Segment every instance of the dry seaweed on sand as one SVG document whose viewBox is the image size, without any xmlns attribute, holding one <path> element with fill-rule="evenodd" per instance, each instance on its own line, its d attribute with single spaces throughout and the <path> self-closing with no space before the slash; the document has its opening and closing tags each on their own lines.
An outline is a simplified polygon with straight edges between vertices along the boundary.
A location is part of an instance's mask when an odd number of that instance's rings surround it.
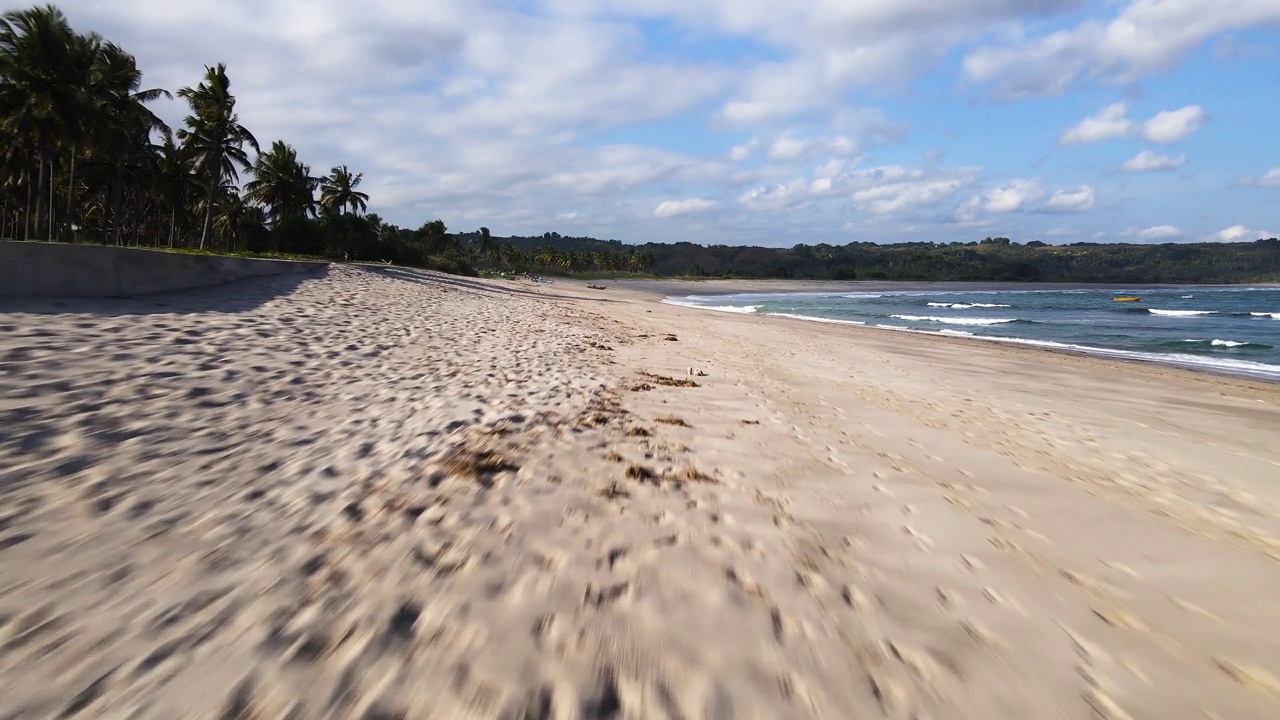
<svg viewBox="0 0 1280 720">
<path fill-rule="evenodd" d="M 678 475 L 679 479 L 688 482 L 695 483 L 714 483 L 718 482 L 716 478 L 701 471 L 696 466 L 690 465 L 681 470 Z"/>
<path fill-rule="evenodd" d="M 678 379 L 666 376 L 656 374 L 645 371 L 638 373 L 643 377 L 659 385 L 671 387 L 701 387 L 698 383 L 688 378 Z"/>
<path fill-rule="evenodd" d="M 520 466 L 510 460 L 496 449 L 487 447 L 472 447 L 461 445 L 449 450 L 444 456 L 441 462 L 443 469 L 451 475 L 456 476 L 483 479 L 502 472 L 519 470 Z"/>
<path fill-rule="evenodd" d="M 658 476 L 650 469 L 642 465 L 634 464 L 627 468 L 626 475 L 627 479 L 638 480 L 644 482 L 656 482 Z"/>
</svg>

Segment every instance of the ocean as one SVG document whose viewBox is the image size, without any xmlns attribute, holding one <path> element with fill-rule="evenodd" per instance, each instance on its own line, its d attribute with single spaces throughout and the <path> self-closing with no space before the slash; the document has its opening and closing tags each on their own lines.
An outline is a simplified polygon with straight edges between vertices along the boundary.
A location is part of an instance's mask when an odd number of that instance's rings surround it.
<svg viewBox="0 0 1280 720">
<path fill-rule="evenodd" d="M 1122 291 L 1089 289 L 762 293 L 668 297 L 666 303 L 717 311 L 790 317 L 818 322 L 864 325 L 889 329 L 1040 346 L 1280 381 L 1280 288 L 1230 287 L 1184 287 Z M 1139 297 L 1136 302 L 1114 302 L 1116 297 Z"/>
</svg>

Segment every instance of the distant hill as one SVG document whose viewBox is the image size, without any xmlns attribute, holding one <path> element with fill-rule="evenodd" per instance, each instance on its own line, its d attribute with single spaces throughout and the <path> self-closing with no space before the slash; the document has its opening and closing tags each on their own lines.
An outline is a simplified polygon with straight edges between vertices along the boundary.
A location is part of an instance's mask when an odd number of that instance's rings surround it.
<svg viewBox="0 0 1280 720">
<path fill-rule="evenodd" d="M 1248 243 L 1185 243 L 1155 245 L 1079 243 L 1057 247 L 1034 241 L 1023 245 L 1002 237 L 973 242 L 943 244 L 923 242 L 891 244 L 853 243 L 841 246 L 823 244 L 776 248 L 716 245 L 705 246 L 689 242 L 629 245 L 616 241 L 548 233 L 541 236 L 498 238 L 528 253 L 547 248 L 563 253 L 641 253 L 653 257 L 647 272 L 663 275 L 800 278 L 848 280 L 942 280 L 1143 283 L 1223 283 L 1280 282 L 1280 240 L 1274 238 Z M 457 236 L 465 242 L 472 239 L 471 233 Z"/>
</svg>

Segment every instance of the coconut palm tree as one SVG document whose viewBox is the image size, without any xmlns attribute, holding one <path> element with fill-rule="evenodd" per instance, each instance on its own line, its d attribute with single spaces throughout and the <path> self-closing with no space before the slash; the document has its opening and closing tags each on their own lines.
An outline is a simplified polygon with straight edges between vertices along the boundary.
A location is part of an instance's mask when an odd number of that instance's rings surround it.
<svg viewBox="0 0 1280 720">
<path fill-rule="evenodd" d="M 296 150 L 282 141 L 276 140 L 268 150 L 260 154 L 253 166 L 254 179 L 245 185 L 245 198 L 265 208 L 274 222 L 287 218 L 312 217 L 316 216 L 316 205 L 314 191 L 319 181 L 310 175 L 310 167 L 299 161 Z"/>
<path fill-rule="evenodd" d="M 161 144 L 154 148 L 157 155 L 157 172 L 154 182 L 155 189 L 169 211 L 168 228 L 168 245 L 173 248 L 176 238 L 182 234 L 182 224 L 188 216 L 188 209 L 199 206 L 202 186 L 192 169 L 191 159 L 185 147 L 177 145 L 171 135 L 164 138 Z"/>
<path fill-rule="evenodd" d="M 476 243 L 476 249 L 479 256 L 487 259 L 495 265 L 501 263 L 501 246 L 499 242 L 493 238 L 488 227 L 481 227 L 479 230 L 479 237 Z"/>
<path fill-rule="evenodd" d="M 136 66 L 135 58 L 113 43 L 94 42 L 93 86 L 90 91 L 95 110 L 93 131 L 87 134 L 90 149 L 108 159 L 114 168 L 111 190 L 113 225 L 118 225 L 121 203 L 126 192 L 126 174 L 129 169 L 137 170 L 138 165 L 156 163 L 150 139 L 154 131 L 172 146 L 172 133 L 169 127 L 145 105 L 162 97 L 173 97 L 168 91 L 161 89 L 141 89 L 142 73 Z M 74 209 L 74 188 L 67 197 L 68 220 Z M 75 153 L 73 148 L 71 171 L 73 178 Z"/>
<path fill-rule="evenodd" d="M 240 123 L 235 110 L 236 99 L 231 93 L 225 64 L 220 63 L 213 67 L 206 66 L 205 79 L 194 88 L 184 86 L 177 94 L 188 101 L 193 113 L 185 118 L 186 128 L 178 131 L 178 136 L 191 151 L 197 173 L 203 176 L 207 189 L 199 247 L 204 247 L 208 237 L 217 191 L 225 180 L 238 180 L 238 168 L 247 168 L 251 165 L 245 150 L 246 145 L 258 152 L 260 147 L 252 133 Z"/>
<path fill-rule="evenodd" d="M 352 213 L 358 215 L 367 209 L 368 195 L 355 189 L 363 179 L 363 173 L 352 174 L 346 165 L 331 168 L 330 175 L 319 180 L 321 190 L 320 205 L 326 211 L 342 214 L 348 206 Z"/>
<path fill-rule="evenodd" d="M 216 231 L 227 240 L 229 248 L 236 249 L 246 233 L 263 225 L 265 219 L 262 209 L 245 201 L 244 197 L 233 188 L 230 188 L 219 204 L 218 213 L 214 219 L 213 224 Z"/>
<path fill-rule="evenodd" d="M 62 12 L 51 5 L 23 10 L 11 11 L 0 17 L 0 112 L 0 129 L 8 138 L 6 153 L 12 160 L 23 160 L 28 175 L 24 236 L 29 240 L 33 230 L 38 238 L 45 225 L 44 214 L 56 151 L 67 137 L 73 134 L 82 104 L 85 78 L 77 75 L 76 51 L 80 44 Z M 34 229 L 30 209 L 33 198 L 35 205 Z"/>
</svg>

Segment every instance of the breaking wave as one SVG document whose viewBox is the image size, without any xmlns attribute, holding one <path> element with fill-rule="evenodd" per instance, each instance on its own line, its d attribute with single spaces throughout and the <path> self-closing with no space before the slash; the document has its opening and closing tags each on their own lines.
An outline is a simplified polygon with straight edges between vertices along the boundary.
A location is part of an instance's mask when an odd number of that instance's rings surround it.
<svg viewBox="0 0 1280 720">
<path fill-rule="evenodd" d="M 1016 322 L 1017 318 L 983 318 L 961 317 L 945 317 L 910 315 L 892 315 L 893 318 L 915 322 L 931 322 L 958 325 L 972 325 L 985 326 Z"/>
</svg>

